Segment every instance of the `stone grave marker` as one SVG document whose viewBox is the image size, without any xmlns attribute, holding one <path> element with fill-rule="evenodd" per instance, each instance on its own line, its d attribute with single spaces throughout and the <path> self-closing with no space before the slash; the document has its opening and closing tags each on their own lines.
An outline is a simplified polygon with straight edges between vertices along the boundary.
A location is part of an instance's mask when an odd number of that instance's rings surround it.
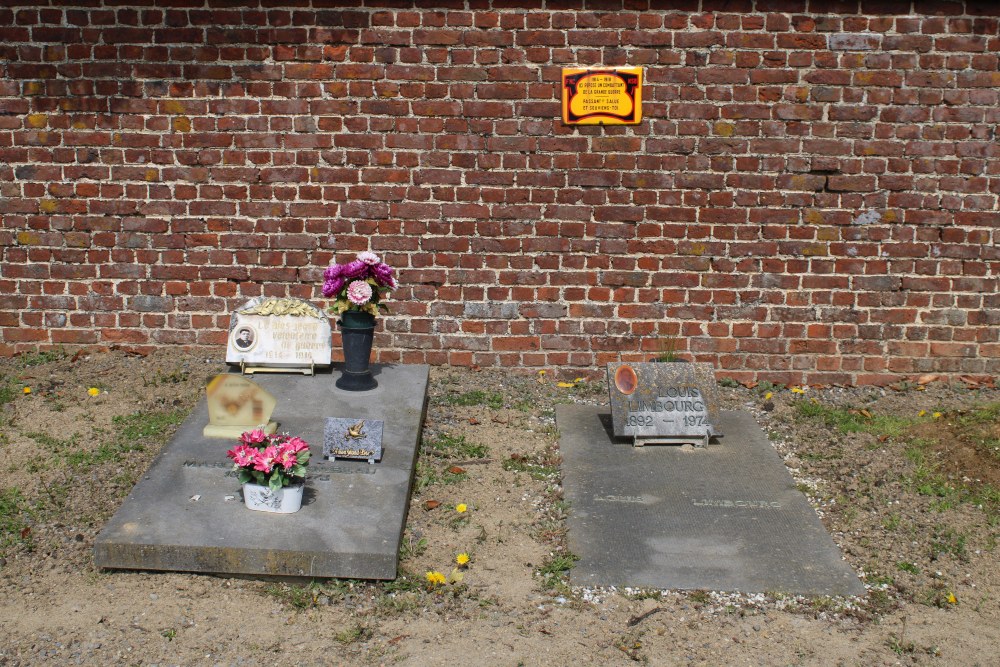
<svg viewBox="0 0 1000 667">
<path fill-rule="evenodd" d="M 282 430 L 305 439 L 312 452 L 302 509 L 293 514 L 279 515 L 248 510 L 240 500 L 241 488 L 225 451 L 237 443 L 206 439 L 201 431 L 208 418 L 208 403 L 203 399 L 181 426 L 100 533 L 95 544 L 95 564 L 102 568 L 179 571 L 316 578 L 395 579 L 424 414 L 429 370 L 427 365 L 376 365 L 372 367 L 380 386 L 364 395 L 337 389 L 329 370 L 309 377 L 301 374 L 266 374 L 255 380 L 278 400 L 275 413 L 280 416 Z M 328 461 L 319 456 L 324 439 L 325 419 L 332 414 L 357 415 L 359 421 L 384 423 L 384 456 L 377 465 L 351 460 Z"/>
<path fill-rule="evenodd" d="M 331 363 L 331 325 L 325 312 L 317 306 L 301 299 L 287 298 L 256 297 L 247 302 L 231 315 L 226 362 L 239 365 L 248 373 L 270 370 L 299 370 L 310 375 L 316 367 L 328 367 Z"/>
<path fill-rule="evenodd" d="M 866 589 L 844 559 L 772 445 L 748 412 L 721 410 L 718 424 L 726 433 L 725 443 L 695 453 L 679 447 L 637 448 L 613 436 L 608 407 L 585 405 L 559 405 L 556 412 L 566 498 L 571 504 L 568 521 L 568 547 L 581 558 L 569 575 L 573 586 L 771 592 L 810 595 L 863 595 Z"/>
<path fill-rule="evenodd" d="M 324 458 L 331 460 L 366 460 L 370 465 L 382 460 L 382 444 L 383 422 L 378 420 L 351 418 L 331 418 L 326 419 L 323 449 Z"/>
<path fill-rule="evenodd" d="M 223 438 L 236 440 L 243 432 L 259 427 L 269 434 L 276 433 L 277 423 L 269 420 L 276 404 L 275 397 L 258 385 L 243 376 L 228 374 L 220 374 L 211 380 L 206 388 L 206 397 L 209 423 L 203 428 L 203 436 L 207 438 Z"/>
<path fill-rule="evenodd" d="M 680 444 L 689 443 L 699 447 L 705 447 L 711 438 L 721 436 L 719 426 L 718 393 L 712 365 L 705 363 L 667 362 L 646 362 L 640 363 L 614 362 L 607 366 L 612 419 L 615 437 L 631 437 L 635 446 L 650 444 Z"/>
</svg>

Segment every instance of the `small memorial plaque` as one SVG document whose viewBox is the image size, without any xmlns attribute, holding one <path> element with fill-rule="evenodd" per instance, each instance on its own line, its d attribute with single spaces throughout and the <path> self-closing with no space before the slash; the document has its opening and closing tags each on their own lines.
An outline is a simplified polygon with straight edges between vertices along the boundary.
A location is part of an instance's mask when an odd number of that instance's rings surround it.
<svg viewBox="0 0 1000 667">
<path fill-rule="evenodd" d="M 355 460 L 367 460 L 370 465 L 381 460 L 383 451 L 382 446 L 383 421 L 353 418 L 331 418 L 326 419 L 324 434 L 323 456 L 330 460 L 344 459 Z"/>
<path fill-rule="evenodd" d="M 642 117 L 642 89 L 643 67 L 601 67 L 597 68 L 563 68 L 562 73 L 562 101 L 563 121 L 565 125 L 611 124 L 638 124 Z"/>
<path fill-rule="evenodd" d="M 232 314 L 230 326 L 226 362 L 243 366 L 291 369 L 331 365 L 331 325 L 325 311 L 302 299 L 257 297 L 247 302 Z"/>
<path fill-rule="evenodd" d="M 707 445 L 710 437 L 722 435 L 716 429 L 719 422 L 717 389 L 712 365 L 702 363 L 677 363 L 663 362 L 627 363 L 608 363 L 608 379 L 614 434 L 620 437 L 632 437 L 635 446 L 654 443 Z"/>
<path fill-rule="evenodd" d="M 268 435 L 277 431 L 277 423 L 269 420 L 276 405 L 276 399 L 264 389 L 248 379 L 239 375 L 221 374 L 211 380 L 206 389 L 209 424 L 203 428 L 203 437 L 216 438 L 236 439 L 244 432 L 261 426 Z"/>
</svg>

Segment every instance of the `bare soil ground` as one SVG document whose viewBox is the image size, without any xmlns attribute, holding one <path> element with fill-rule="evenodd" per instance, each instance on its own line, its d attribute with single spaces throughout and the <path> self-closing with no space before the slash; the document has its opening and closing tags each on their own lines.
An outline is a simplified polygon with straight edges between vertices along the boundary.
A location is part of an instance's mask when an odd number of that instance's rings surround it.
<svg viewBox="0 0 1000 667">
<path fill-rule="evenodd" d="M 432 369 L 431 399 L 404 542 L 401 578 L 391 583 L 337 581 L 288 583 L 192 574 L 97 571 L 92 563 L 93 540 L 222 364 L 202 353 L 158 352 L 146 357 L 116 352 L 71 355 L 51 352 L 0 360 L 0 600 L 0 664 L 385 665 L 689 665 L 996 665 L 1000 651 L 1000 574 L 997 567 L 998 511 L 1000 507 L 1000 392 L 975 382 L 902 383 L 894 389 L 723 387 L 723 408 L 752 411 L 869 591 L 863 598 L 835 599 L 696 591 L 584 590 L 571 587 L 572 556 L 564 551 L 567 507 L 562 498 L 554 404 L 563 401 L 607 403 L 601 381 L 558 383 L 555 378 L 496 370 Z M 431 584 L 425 573 L 452 575 L 459 553 L 471 558 L 453 583 Z"/>
</svg>

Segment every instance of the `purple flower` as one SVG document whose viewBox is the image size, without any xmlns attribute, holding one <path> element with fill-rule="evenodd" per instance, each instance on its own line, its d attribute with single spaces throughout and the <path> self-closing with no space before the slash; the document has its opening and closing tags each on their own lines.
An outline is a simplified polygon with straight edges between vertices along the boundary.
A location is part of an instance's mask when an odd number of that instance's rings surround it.
<svg viewBox="0 0 1000 667">
<path fill-rule="evenodd" d="M 348 280 L 367 277 L 369 269 L 368 265 L 359 260 L 355 260 L 344 265 L 343 266 L 341 275 Z"/>
<path fill-rule="evenodd" d="M 364 251 L 357 254 L 357 260 L 362 262 L 369 266 L 373 266 L 379 263 L 379 257 L 372 252 L 368 251 Z"/>
<path fill-rule="evenodd" d="M 372 271 L 376 282 L 380 285 L 391 289 L 395 289 L 397 285 L 396 281 L 393 275 L 393 269 L 384 263 L 379 263 L 374 266 Z"/>
<path fill-rule="evenodd" d="M 365 281 L 359 280 L 355 280 L 348 285 L 347 292 L 347 296 L 349 301 L 354 304 L 360 306 L 369 302 L 373 294 L 371 286 Z"/>
<path fill-rule="evenodd" d="M 327 268 L 324 273 L 324 279 L 328 281 L 340 277 L 343 271 L 343 266 L 335 263 L 331 263 Z"/>
<path fill-rule="evenodd" d="M 338 292 L 342 289 L 346 282 L 346 279 L 338 276 L 332 279 L 327 279 L 324 283 L 322 290 L 324 296 L 329 298 L 336 296 Z"/>
</svg>

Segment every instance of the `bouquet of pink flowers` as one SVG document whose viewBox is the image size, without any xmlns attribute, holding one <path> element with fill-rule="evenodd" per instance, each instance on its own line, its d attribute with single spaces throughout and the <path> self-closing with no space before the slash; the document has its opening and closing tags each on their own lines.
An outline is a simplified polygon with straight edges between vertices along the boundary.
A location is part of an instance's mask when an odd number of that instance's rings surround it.
<svg viewBox="0 0 1000 667">
<path fill-rule="evenodd" d="M 358 254 L 356 260 L 343 264 L 332 263 L 324 273 L 323 296 L 336 299 L 329 309 L 338 315 L 348 310 L 363 311 L 377 317 L 379 307 L 388 310 L 380 301 L 389 292 L 398 286 L 392 268 L 380 261 L 379 257 L 371 252 L 365 251 Z"/>
<path fill-rule="evenodd" d="M 309 445 L 300 438 L 287 435 L 269 435 L 259 428 L 243 433 L 240 437 L 240 444 L 227 452 L 227 456 L 235 462 L 234 469 L 238 474 L 240 483 L 255 483 L 267 486 L 274 492 L 285 486 L 304 481 L 310 456 Z"/>
</svg>

